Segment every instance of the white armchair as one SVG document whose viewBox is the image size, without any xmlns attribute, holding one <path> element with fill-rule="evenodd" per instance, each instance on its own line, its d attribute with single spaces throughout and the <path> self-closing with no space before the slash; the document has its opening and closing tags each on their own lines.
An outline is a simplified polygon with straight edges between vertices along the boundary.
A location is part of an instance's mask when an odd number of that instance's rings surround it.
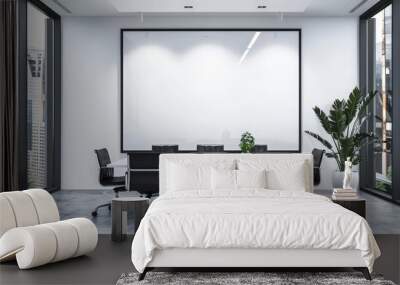
<svg viewBox="0 0 400 285">
<path fill-rule="evenodd" d="M 89 219 L 83 218 L 76 218 L 63 221 L 59 221 L 60 218 L 57 206 L 53 198 L 47 191 L 40 189 L 29 189 L 31 190 L 8 192 L 0 193 L 0 262 L 9 260 L 16 259 L 20 269 L 26 269 L 83 255 L 95 249 L 97 244 L 98 236 L 97 228 Z"/>
</svg>

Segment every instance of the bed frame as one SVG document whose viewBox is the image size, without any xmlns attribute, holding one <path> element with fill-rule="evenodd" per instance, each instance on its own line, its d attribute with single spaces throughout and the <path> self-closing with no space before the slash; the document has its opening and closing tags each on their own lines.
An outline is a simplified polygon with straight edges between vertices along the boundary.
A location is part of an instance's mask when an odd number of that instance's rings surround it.
<svg viewBox="0 0 400 285">
<path fill-rule="evenodd" d="M 333 269 L 338 268 L 352 268 L 363 273 L 364 277 L 368 280 L 372 280 L 370 274 L 365 262 L 361 256 L 360 250 L 307 249 L 271 249 L 237 248 L 209 248 L 205 249 L 187 248 L 172 248 L 168 249 L 159 249 L 154 252 L 153 258 L 144 270 L 139 276 L 139 280 L 143 280 L 147 272 L 154 269 L 169 268 L 182 268 L 189 269 L 200 268 L 213 270 L 219 268 L 228 268 L 232 271 L 254 271 L 254 269 L 261 271 L 273 268 L 284 268 L 288 270 L 296 268 L 329 268 Z M 209 160 L 225 158 L 230 158 L 235 159 L 248 156 L 254 157 L 259 155 L 259 154 L 189 154 L 164 154 L 160 156 L 160 195 L 165 193 L 167 161 L 177 159 L 202 159 Z M 271 158 L 279 158 L 286 159 L 290 158 L 304 160 L 307 166 L 308 183 L 306 191 L 313 192 L 313 170 L 313 159 L 311 154 L 261 154 L 260 156 L 267 155 Z"/>
<path fill-rule="evenodd" d="M 262 271 L 267 268 L 286 268 L 289 272 L 291 268 L 353 268 L 358 271 L 361 271 L 367 280 L 372 279 L 359 250 L 338 250 L 316 249 L 215 249 L 171 248 L 173 249 L 156 250 L 152 260 L 145 269 L 139 276 L 139 280 L 143 280 L 147 272 L 156 268 L 204 268 L 228 268 L 240 271 L 252 270 L 256 269 Z"/>
</svg>

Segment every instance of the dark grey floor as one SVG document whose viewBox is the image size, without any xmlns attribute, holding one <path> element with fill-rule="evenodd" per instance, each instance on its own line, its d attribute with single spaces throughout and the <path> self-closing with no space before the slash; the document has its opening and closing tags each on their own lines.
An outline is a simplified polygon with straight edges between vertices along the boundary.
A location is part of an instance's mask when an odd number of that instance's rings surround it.
<svg viewBox="0 0 400 285">
<path fill-rule="evenodd" d="M 109 235 L 100 235 L 98 245 L 95 251 L 86 256 L 84 256 L 28 270 L 19 270 L 15 261 L 6 263 L 0 264 L 0 285 L 16 285 L 29 284 L 33 285 L 56 284 L 96 284 L 100 285 L 105 284 L 115 284 L 122 273 L 135 271 L 130 258 L 130 248 L 132 240 L 132 235 L 125 242 L 112 242 Z M 374 268 L 374 273 L 381 274 L 387 279 L 394 281 L 397 285 L 400 280 L 400 235 L 377 235 L 375 237 L 383 254 L 376 262 Z M 335 269 L 333 268 L 326 271 L 345 271 L 342 269 Z M 317 271 L 312 268 L 305 271 Z"/>
<path fill-rule="evenodd" d="M 366 208 L 367 220 L 374 234 L 395 234 L 400 235 L 400 205 L 384 200 L 374 195 L 365 192 L 359 191 L 359 197 L 366 199 Z M 331 191 L 317 190 L 316 189 L 315 193 L 327 196 L 331 196 Z"/>
<path fill-rule="evenodd" d="M 15 261 L 1 264 L 0 267 L 0 285 L 29 284 L 35 285 L 54 284 L 96 284 L 100 285 L 105 284 L 115 284 L 122 273 L 135 271 L 130 259 L 130 249 L 132 237 L 123 242 L 116 243 L 112 242 L 109 235 L 100 235 L 98 245 L 95 251 L 91 253 L 87 256 L 83 256 L 27 270 L 19 270 Z"/>
<path fill-rule="evenodd" d="M 91 213 L 97 206 L 111 201 L 114 196 L 114 192 L 111 190 L 65 190 L 52 193 L 55 199 L 59 208 L 61 219 L 68 219 L 78 217 L 86 217 L 92 220 L 96 225 L 100 234 L 111 234 L 111 211 L 106 207 L 99 209 L 97 217 L 92 217 Z M 119 196 L 138 196 L 138 192 L 121 192 Z M 132 224 L 129 224 L 128 231 L 133 234 L 134 229 Z M 132 216 L 129 214 L 128 219 Z"/>
</svg>

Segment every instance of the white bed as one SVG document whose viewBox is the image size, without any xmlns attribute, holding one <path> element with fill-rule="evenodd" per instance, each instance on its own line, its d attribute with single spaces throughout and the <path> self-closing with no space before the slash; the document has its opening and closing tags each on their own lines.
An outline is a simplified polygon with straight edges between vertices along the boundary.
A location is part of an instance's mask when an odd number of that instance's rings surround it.
<svg viewBox="0 0 400 285">
<path fill-rule="evenodd" d="M 153 202 L 141 223 L 132 243 L 132 261 L 137 270 L 145 274 L 149 268 L 162 267 L 351 267 L 364 269 L 363 273 L 367 278 L 372 270 L 374 260 L 381 254 L 366 220 L 356 214 L 341 207 L 323 196 L 312 194 L 312 156 L 306 154 L 166 154 L 160 156 L 160 197 Z"/>
</svg>

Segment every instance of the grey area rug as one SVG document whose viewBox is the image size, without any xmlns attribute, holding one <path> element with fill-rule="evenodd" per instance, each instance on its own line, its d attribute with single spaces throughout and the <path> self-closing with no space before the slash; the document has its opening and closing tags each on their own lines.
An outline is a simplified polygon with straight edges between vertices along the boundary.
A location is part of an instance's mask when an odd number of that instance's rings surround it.
<svg viewBox="0 0 400 285">
<path fill-rule="evenodd" d="M 318 273 L 304 272 L 278 272 L 280 273 L 267 272 L 215 272 L 148 272 L 144 280 L 138 282 L 138 273 L 133 273 L 123 274 L 115 285 L 140 285 L 155 284 L 159 285 L 168 284 L 174 285 L 195 284 L 229 285 L 244 284 L 258 284 L 275 285 L 279 284 L 286 285 L 308 284 L 341 285 L 359 284 L 378 285 L 396 285 L 391 281 L 385 280 L 380 276 L 373 275 L 373 281 L 366 280 L 361 273 L 355 272 L 322 272 Z"/>
</svg>

